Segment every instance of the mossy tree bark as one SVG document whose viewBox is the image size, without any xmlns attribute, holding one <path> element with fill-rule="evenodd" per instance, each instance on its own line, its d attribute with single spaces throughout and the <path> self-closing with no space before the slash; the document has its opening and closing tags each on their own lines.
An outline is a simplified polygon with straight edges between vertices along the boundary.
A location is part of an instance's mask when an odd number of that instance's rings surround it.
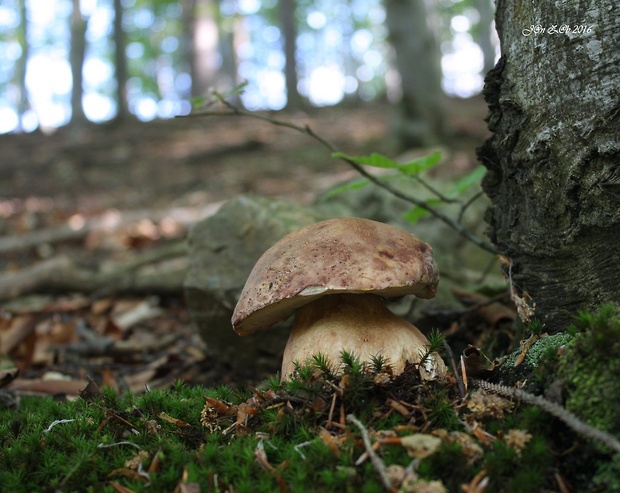
<svg viewBox="0 0 620 493">
<path fill-rule="evenodd" d="M 558 331 L 565 327 L 575 310 L 589 308 L 607 301 L 620 301 L 620 98 L 620 4 L 615 0 L 586 0 L 578 2 L 537 2 L 498 0 L 496 22 L 501 44 L 501 59 L 487 77 L 484 92 L 490 111 L 488 122 L 493 135 L 479 150 L 479 157 L 488 170 L 482 186 L 493 203 L 487 213 L 491 240 L 510 261 L 510 274 L 513 285 L 521 295 L 526 291 L 536 305 L 534 317 L 544 322 L 548 331 Z"/>
</svg>

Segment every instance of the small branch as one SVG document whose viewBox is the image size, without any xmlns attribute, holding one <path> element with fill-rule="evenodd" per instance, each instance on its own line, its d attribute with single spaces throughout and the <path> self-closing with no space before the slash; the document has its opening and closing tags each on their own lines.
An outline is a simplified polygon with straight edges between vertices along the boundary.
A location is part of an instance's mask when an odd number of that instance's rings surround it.
<svg viewBox="0 0 620 493">
<path fill-rule="evenodd" d="M 460 374 L 457 368 L 456 362 L 453 351 L 447 341 L 444 338 L 444 349 L 448 357 L 452 371 L 457 383 L 457 387 L 459 391 L 460 398 L 460 402 L 464 401 L 466 396 L 466 392 L 464 384 Z"/>
<path fill-rule="evenodd" d="M 424 179 L 417 175 L 413 175 L 412 178 L 434 195 L 445 203 L 461 203 L 460 199 L 453 199 L 448 197 L 443 194 L 438 190 L 425 181 Z M 458 221 L 460 224 L 460 215 Z"/>
<path fill-rule="evenodd" d="M 485 241 L 481 238 L 467 230 L 464 226 L 436 209 L 428 205 L 423 201 L 419 200 L 411 195 L 405 193 L 367 172 L 361 165 L 345 159 L 352 166 L 363 176 L 376 185 L 388 191 L 395 196 L 422 208 L 449 226 L 461 235 L 484 250 L 497 255 L 499 252 L 493 245 Z"/>
<path fill-rule="evenodd" d="M 88 293 L 99 292 L 107 294 L 111 292 L 146 292 L 166 294 L 173 293 L 181 293 L 185 274 L 187 270 L 186 247 L 184 241 L 178 241 L 155 250 L 146 252 L 129 260 L 112 265 L 101 271 L 86 269 L 77 265 L 67 256 L 54 257 L 18 271 L 0 274 L 0 300 L 6 300 L 37 291 L 78 291 Z M 146 265 L 159 265 L 155 272 L 142 272 L 138 270 Z"/>
<path fill-rule="evenodd" d="M 340 158 L 351 166 L 362 176 L 377 186 L 389 192 L 396 197 L 419 207 L 425 210 L 449 226 L 462 236 L 478 246 L 482 249 L 494 254 L 500 253 L 493 245 L 467 230 L 463 225 L 434 208 L 428 205 L 424 201 L 402 191 L 368 172 L 364 166 L 345 158 Z M 305 134 L 316 140 L 333 153 L 339 150 L 331 142 L 317 134 L 307 125 L 301 126 L 288 121 L 278 119 L 238 108 L 221 98 L 220 102 L 227 107 L 230 111 L 200 111 L 186 116 L 196 117 L 203 116 L 245 116 L 268 122 L 274 125 L 292 129 Z"/>
<path fill-rule="evenodd" d="M 475 385 L 485 390 L 511 398 L 515 398 L 525 403 L 537 406 L 561 420 L 578 434 L 587 438 L 597 440 L 604 444 L 616 452 L 620 453 L 620 440 L 606 432 L 593 427 L 584 422 L 572 413 L 563 407 L 544 398 L 516 388 L 490 383 L 486 381 L 478 379 L 469 380 Z"/>
<path fill-rule="evenodd" d="M 43 433 L 46 434 L 52 431 L 52 428 L 60 424 L 64 424 L 73 422 L 76 420 L 74 419 L 65 419 L 61 420 L 57 420 L 53 421 L 47 429 L 43 430 Z"/>
<path fill-rule="evenodd" d="M 346 416 L 346 420 L 356 425 L 360 430 L 366 451 L 375 469 L 379 475 L 383 484 L 389 492 L 394 490 L 385 465 L 381 459 L 376 453 L 372 447 L 368 431 L 365 427 L 352 413 Z"/>
<path fill-rule="evenodd" d="M 461 210 L 460 210 L 457 222 L 461 224 L 464 215 L 468 207 L 472 205 L 477 199 L 481 197 L 484 193 L 481 189 L 480 191 L 473 195 L 466 203 L 462 205 Z"/>
</svg>

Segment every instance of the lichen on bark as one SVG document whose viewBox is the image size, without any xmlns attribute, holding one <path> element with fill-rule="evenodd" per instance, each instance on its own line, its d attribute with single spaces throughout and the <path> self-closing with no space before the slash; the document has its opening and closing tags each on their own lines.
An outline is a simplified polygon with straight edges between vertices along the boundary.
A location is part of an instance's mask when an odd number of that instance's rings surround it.
<svg viewBox="0 0 620 493">
<path fill-rule="evenodd" d="M 570 321 L 570 313 L 620 299 L 620 170 L 618 164 L 620 160 L 620 110 L 618 82 L 620 72 L 620 5 L 611 0 L 579 2 L 578 6 L 561 2 L 512 2 L 498 0 L 496 21 L 502 47 L 501 60 L 486 78 L 484 94 L 490 109 L 488 124 L 493 134 L 479 150 L 479 159 L 489 169 L 482 186 L 492 202 L 486 216 L 491 240 L 510 261 L 509 278 L 519 293 L 527 292 L 536 304 L 536 315 L 552 333 L 563 328 Z"/>
</svg>

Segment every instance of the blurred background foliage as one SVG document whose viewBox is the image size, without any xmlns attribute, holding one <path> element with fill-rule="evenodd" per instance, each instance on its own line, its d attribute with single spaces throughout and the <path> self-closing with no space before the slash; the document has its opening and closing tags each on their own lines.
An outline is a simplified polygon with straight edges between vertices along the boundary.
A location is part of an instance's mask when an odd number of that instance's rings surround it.
<svg viewBox="0 0 620 493">
<path fill-rule="evenodd" d="M 136 117 L 143 121 L 190 113 L 192 97 L 205 95 L 211 87 L 224 92 L 247 80 L 248 84 L 238 102 L 250 110 L 306 109 L 313 107 L 376 101 L 397 102 L 405 121 L 427 121 L 423 126 L 410 125 L 401 132 L 410 136 L 412 144 L 430 144 L 441 131 L 440 123 L 427 120 L 440 117 L 444 97 L 467 97 L 480 93 L 485 72 L 492 67 L 497 55 L 491 0 L 254 0 L 0 0 L 0 125 L 0 132 L 44 130 L 86 120 L 95 123 Z"/>
</svg>

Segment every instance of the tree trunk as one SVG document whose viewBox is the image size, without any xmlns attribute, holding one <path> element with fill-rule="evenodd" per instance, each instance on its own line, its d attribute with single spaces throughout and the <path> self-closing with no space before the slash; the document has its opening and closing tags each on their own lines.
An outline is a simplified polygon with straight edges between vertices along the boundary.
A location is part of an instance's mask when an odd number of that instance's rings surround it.
<svg viewBox="0 0 620 493">
<path fill-rule="evenodd" d="M 122 23 L 123 19 L 123 11 L 122 0 L 114 0 L 114 33 L 116 82 L 117 86 L 116 90 L 117 108 L 116 120 L 121 121 L 127 119 L 130 114 L 128 107 L 127 86 L 128 74 L 126 52 L 126 38 Z"/>
<path fill-rule="evenodd" d="M 86 120 L 84 112 L 82 100 L 83 92 L 83 69 L 86 47 L 86 41 L 85 37 L 87 24 L 81 13 L 79 0 L 73 0 L 73 9 L 70 28 L 71 34 L 70 59 L 70 63 L 72 75 L 72 87 L 71 102 L 72 114 L 71 119 L 72 123 L 80 123 Z"/>
<path fill-rule="evenodd" d="M 26 4 L 26 0 L 20 0 L 19 5 L 19 10 L 20 22 L 17 31 L 18 42 L 22 51 L 22 55 L 15 63 L 15 75 L 17 91 L 16 100 L 16 104 L 18 119 L 18 125 L 17 130 L 24 130 L 23 120 L 25 113 L 30 108 L 28 94 L 26 83 L 26 69 L 29 56 L 28 29 L 28 17 Z"/>
<path fill-rule="evenodd" d="M 395 52 L 395 65 L 400 75 L 402 96 L 396 107 L 397 112 L 394 133 L 403 147 L 432 145 L 437 143 L 443 131 L 443 92 L 441 86 L 441 57 L 436 34 L 437 26 L 433 26 L 434 18 L 430 16 L 425 0 L 385 0 L 386 20 L 390 42 Z"/>
<path fill-rule="evenodd" d="M 618 82 L 620 78 L 620 4 L 615 0 L 585 0 L 581 2 L 537 2 L 498 0 L 496 20 L 501 44 L 501 60 L 487 77 L 484 92 L 490 111 L 488 122 L 493 135 L 479 150 L 479 157 L 488 170 L 482 186 L 493 203 L 487 213 L 491 240 L 511 263 L 508 271 L 513 287 L 520 298 L 532 297 L 529 303 L 536 317 L 552 332 L 564 329 L 577 309 L 589 309 L 608 301 L 620 302 L 620 124 Z M 568 29 L 571 33 L 556 32 Z"/>
<path fill-rule="evenodd" d="M 223 90 L 227 90 L 236 87 L 241 82 L 238 75 L 238 66 L 237 49 L 242 39 L 249 40 L 249 34 L 245 32 L 244 24 L 238 16 L 226 18 L 219 14 L 220 10 L 219 6 L 224 0 L 218 0 L 218 17 L 219 37 L 218 52 L 221 57 L 221 67 L 218 73 L 218 89 Z M 238 96 L 233 96 L 227 99 L 235 105 L 242 105 L 242 99 Z"/>
<path fill-rule="evenodd" d="M 479 46 L 483 54 L 483 66 L 482 73 L 486 74 L 495 66 L 496 48 L 492 40 L 492 26 L 494 15 L 494 5 L 492 0 L 475 0 L 475 6 L 479 14 L 479 20 L 476 32 L 475 41 Z"/>
<path fill-rule="evenodd" d="M 304 101 L 298 90 L 298 79 L 296 58 L 297 22 L 295 16 L 296 4 L 296 0 L 281 0 L 279 6 L 280 19 L 284 41 L 285 67 L 285 75 L 287 98 L 287 108 L 292 109 L 298 109 L 302 107 Z"/>
<path fill-rule="evenodd" d="M 216 11 L 219 5 L 212 0 L 194 0 L 191 30 L 193 35 L 191 71 L 192 83 L 192 97 L 205 96 L 211 88 L 216 88 L 218 81 L 218 71 L 221 67 L 221 60 L 218 51 L 219 36 Z"/>
</svg>

